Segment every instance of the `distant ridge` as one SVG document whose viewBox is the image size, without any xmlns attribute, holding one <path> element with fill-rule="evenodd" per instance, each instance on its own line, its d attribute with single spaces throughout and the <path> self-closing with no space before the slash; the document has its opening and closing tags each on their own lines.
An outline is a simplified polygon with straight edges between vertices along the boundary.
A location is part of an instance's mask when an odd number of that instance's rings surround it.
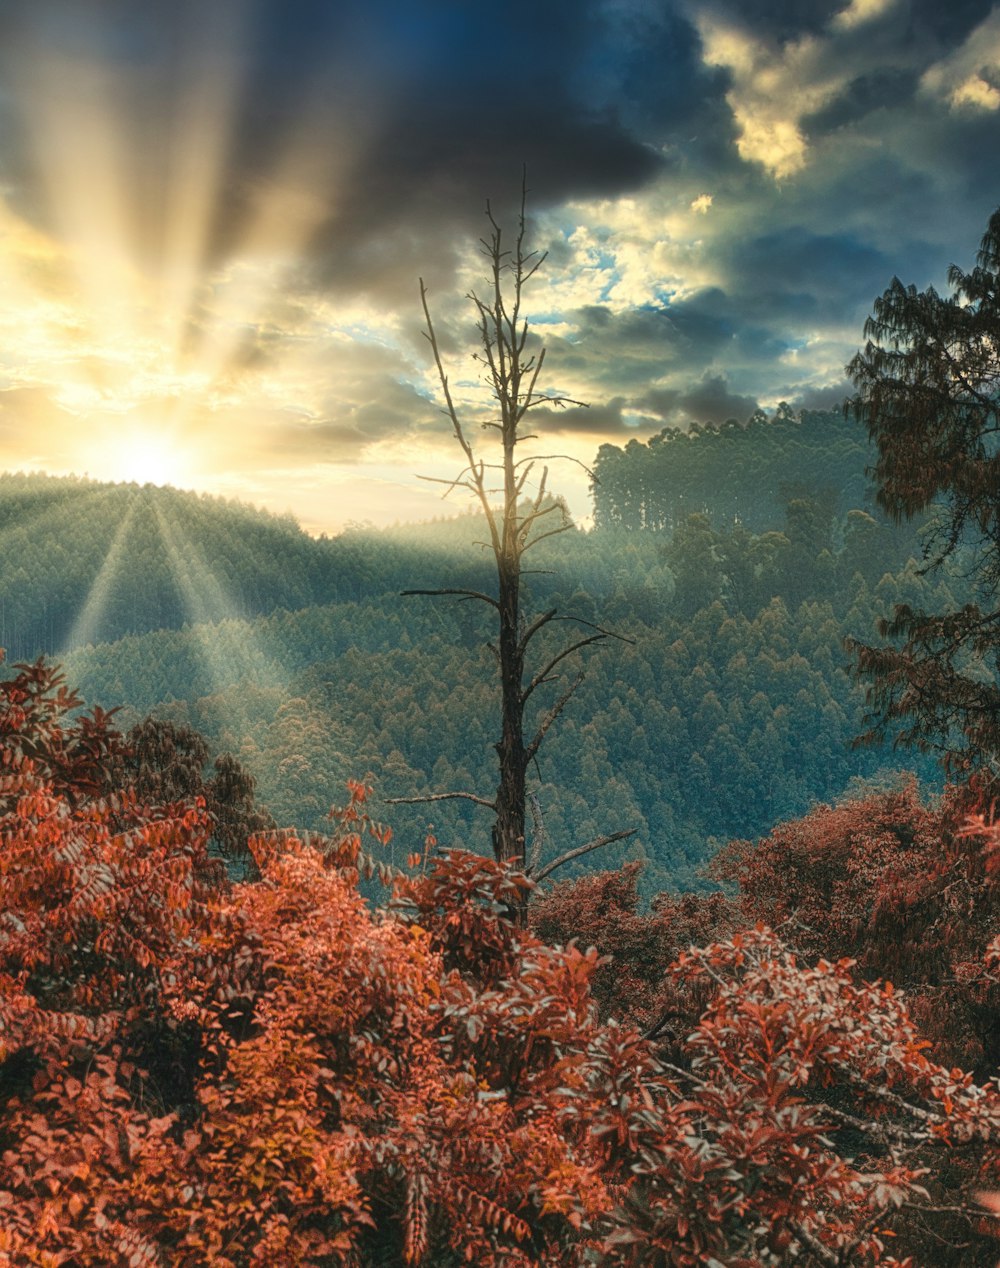
<svg viewBox="0 0 1000 1268">
<path fill-rule="evenodd" d="M 356 525 L 336 537 L 310 537 L 290 514 L 279 515 L 239 501 L 152 484 L 108 483 L 90 478 L 4 472 L 0 477 L 0 645 L 6 649 L 8 663 L 159 630 L 176 630 L 188 625 L 258 617 L 398 590 L 412 581 L 416 558 L 449 553 L 448 543 L 469 545 L 481 533 L 474 516 L 416 526 L 384 530 Z M 479 581 L 483 563 L 474 549 L 455 565 L 455 576 Z"/>
<path fill-rule="evenodd" d="M 175 628 L 193 620 L 217 620 L 229 616 L 250 616 L 280 607 L 305 607 L 322 595 L 330 570 L 326 545 L 309 537 L 290 516 L 278 516 L 248 505 L 218 497 L 151 485 L 103 483 L 94 479 L 6 473 L 0 476 L 0 644 L 7 648 L 8 660 L 64 651 L 72 645 L 114 639 L 159 628 Z"/>
</svg>

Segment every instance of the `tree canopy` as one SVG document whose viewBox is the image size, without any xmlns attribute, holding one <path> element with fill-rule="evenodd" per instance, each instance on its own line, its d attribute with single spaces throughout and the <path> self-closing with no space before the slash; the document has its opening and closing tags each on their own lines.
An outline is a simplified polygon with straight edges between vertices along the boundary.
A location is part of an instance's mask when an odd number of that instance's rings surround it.
<svg viewBox="0 0 1000 1268">
<path fill-rule="evenodd" d="M 851 644 L 860 676 L 869 682 L 871 712 L 865 738 L 876 741 L 886 737 L 940 754 L 952 774 L 974 774 L 976 787 L 993 789 L 1000 755 L 1000 687 L 996 676 L 1000 649 L 1000 609 L 996 600 L 1000 571 L 1000 209 L 991 218 L 975 266 L 967 272 L 953 265 L 948 273 L 952 293 L 942 297 L 932 286 L 922 292 L 895 279 L 876 303 L 865 329 L 867 343 L 847 368 L 858 390 L 850 409 L 864 423 L 878 451 L 874 470 L 879 504 L 898 520 L 930 512 L 924 555 L 931 569 L 954 557 L 972 580 L 973 601 L 936 613 L 904 602 L 878 627 L 885 643 L 877 647 L 859 640 Z"/>
</svg>

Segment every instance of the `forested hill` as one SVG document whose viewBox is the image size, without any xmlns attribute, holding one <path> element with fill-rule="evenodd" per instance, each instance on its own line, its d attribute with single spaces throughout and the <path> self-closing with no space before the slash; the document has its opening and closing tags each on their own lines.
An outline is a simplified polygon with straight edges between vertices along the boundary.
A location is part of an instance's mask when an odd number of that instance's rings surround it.
<svg viewBox="0 0 1000 1268">
<path fill-rule="evenodd" d="M 60 654 L 74 646 L 188 624 L 254 616 L 387 592 L 405 586 L 412 577 L 413 550 L 407 542 L 382 538 L 376 550 L 365 529 L 314 540 L 290 516 L 280 517 L 234 501 L 165 488 L 21 474 L 0 474 L 0 640 L 9 661 L 32 659 L 41 652 Z M 459 576 L 466 564 L 455 563 Z M 466 563 L 476 572 L 476 559 Z"/>
<path fill-rule="evenodd" d="M 760 834 L 819 800 L 836 799 L 855 778 L 870 778 L 912 758 L 850 747 L 864 715 L 860 689 L 849 679 L 842 641 L 846 634 L 869 639 L 876 620 L 900 600 L 933 607 L 954 601 L 962 586 L 955 576 L 921 577 L 916 530 L 891 526 L 875 515 L 862 480 L 868 453 L 855 437 L 850 464 L 863 506 L 842 505 L 830 492 L 830 445 L 843 446 L 843 419 L 831 414 L 828 434 L 812 414 L 805 422 L 778 418 L 773 464 L 753 468 L 761 488 L 783 488 L 784 503 L 755 531 L 732 517 L 724 474 L 735 462 L 719 433 L 661 438 L 647 453 L 709 451 L 723 493 L 713 501 L 707 475 L 694 511 L 669 528 L 607 523 L 589 533 L 573 529 L 541 545 L 527 584 L 530 601 L 612 626 L 635 640 L 592 650 L 585 683 L 543 750 L 534 777 L 552 852 L 617 826 L 638 826 L 639 840 L 597 862 L 608 866 L 628 856 L 646 859 L 647 888 L 694 883 L 696 870 L 721 839 Z M 218 749 L 233 750 L 256 774 L 262 799 L 282 822 L 317 828 L 349 778 L 371 772 L 385 797 L 458 789 L 490 794 L 495 783 L 495 691 L 486 610 L 447 599 L 399 596 L 402 589 L 452 585 L 489 588 L 491 563 L 476 516 L 381 531 L 359 527 L 330 540 L 310 541 L 290 523 L 163 491 L 142 490 L 160 526 L 183 508 L 218 519 L 216 545 L 188 530 L 196 565 L 179 592 L 177 626 L 78 649 L 67 657 L 68 674 L 90 700 L 192 724 Z M 388 811 L 403 853 L 421 840 L 429 818 L 440 841 L 476 845 L 487 829 L 475 806 L 456 802 Z M 193 619 L 221 594 L 243 594 L 244 609 L 230 601 L 213 622 Z M 130 582 L 106 565 L 107 589 L 127 596 Z M 270 542 L 285 552 L 282 568 L 264 570 Z M 146 549 L 164 551 L 162 530 Z M 267 611 L 265 581 L 278 596 Z M 790 447 L 807 456 L 796 468 Z"/>
<path fill-rule="evenodd" d="M 638 826 L 640 839 L 598 863 L 646 858 L 648 888 L 691 882 L 716 840 L 757 834 L 897 762 L 890 753 L 850 749 L 863 717 L 861 693 L 848 677 L 843 636 L 871 637 L 876 618 L 901 600 L 932 606 L 952 601 L 918 573 L 916 531 L 890 526 L 873 513 L 863 477 L 869 453 L 839 415 L 812 415 L 690 435 L 667 435 L 622 451 L 647 507 L 676 496 L 677 471 L 691 479 L 689 509 L 633 522 L 606 510 L 630 483 L 607 481 L 611 450 L 601 450 L 596 530 L 572 529 L 540 546 L 527 584 L 529 601 L 612 626 L 635 640 L 593 650 L 584 685 L 541 754 L 534 776 L 553 852 L 616 826 Z M 0 619 L 10 661 L 55 651 L 87 699 L 138 718 L 150 710 L 203 731 L 217 751 L 231 750 L 255 772 L 262 799 L 282 822 L 318 828 L 348 779 L 371 772 L 386 797 L 457 788 L 491 794 L 494 784 L 495 701 L 485 609 L 444 599 L 400 597 L 399 590 L 447 585 L 489 589 L 493 565 L 476 515 L 380 531 L 359 526 L 332 539 L 311 539 L 292 521 L 229 502 L 164 489 L 20 476 L 0 477 Z M 476 844 L 484 829 L 476 808 L 462 802 L 434 806 L 435 834 L 446 843 Z M 424 836 L 428 810 L 394 807 L 391 814 L 403 852 Z M 853 507 L 829 482 L 859 491 Z M 962 588 L 954 576 L 935 578 L 936 587 Z"/>
<path fill-rule="evenodd" d="M 474 514 L 377 533 L 359 526 L 332 538 L 311 539 L 290 516 L 280 517 L 234 501 L 165 488 L 21 474 L 0 474 L 0 643 L 13 661 L 158 629 L 301 609 L 319 603 L 354 601 L 408 587 L 421 577 L 446 572 L 451 584 L 479 584 L 489 576 L 487 560 L 474 543 L 485 535 Z M 622 449 L 604 445 L 595 460 L 595 522 L 599 528 L 674 530 L 692 512 L 705 512 L 717 528 L 738 523 L 755 533 L 784 526 L 789 501 L 805 493 L 823 516 L 846 524 L 846 511 L 869 502 L 864 470 L 871 457 L 862 433 L 839 414 L 779 410 L 771 420 L 757 413 L 747 425 L 664 433 L 645 444 L 634 441 Z M 603 589 L 600 578 L 580 578 L 587 588 Z M 569 566 L 587 568 L 583 552 Z"/>
<path fill-rule="evenodd" d="M 864 431 L 841 411 L 802 410 L 798 415 L 782 404 L 771 418 L 758 409 L 744 426 L 732 419 L 718 427 L 691 426 L 687 431 L 668 429 L 644 443 L 634 440 L 622 447 L 602 445 L 594 463 L 594 515 L 597 526 L 671 531 L 693 512 L 706 513 L 718 527 L 739 523 L 754 533 L 781 526 L 788 500 L 805 495 L 828 506 L 832 513 L 842 518 L 851 508 L 865 508 L 871 497 L 865 471 L 872 455 Z"/>
<path fill-rule="evenodd" d="M 281 519 L 237 503 L 149 485 L 106 484 L 84 479 L 4 474 L 0 481 L 0 640 L 11 660 L 30 658 L 42 651 L 59 652 L 72 645 L 230 615 L 250 616 L 280 607 L 302 607 L 319 599 L 329 578 L 321 545 L 311 540 L 291 518 Z"/>
</svg>

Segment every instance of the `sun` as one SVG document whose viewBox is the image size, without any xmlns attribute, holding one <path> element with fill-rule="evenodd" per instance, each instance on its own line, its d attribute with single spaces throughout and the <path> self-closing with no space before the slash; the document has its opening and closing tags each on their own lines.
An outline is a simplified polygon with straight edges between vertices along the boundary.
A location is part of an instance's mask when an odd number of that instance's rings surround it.
<svg viewBox="0 0 1000 1268">
<path fill-rule="evenodd" d="M 105 444 L 102 459 L 102 478 L 115 482 L 126 482 L 142 484 L 185 486 L 191 482 L 192 470 L 190 455 L 180 448 L 169 435 L 151 428 L 131 429 Z"/>
</svg>

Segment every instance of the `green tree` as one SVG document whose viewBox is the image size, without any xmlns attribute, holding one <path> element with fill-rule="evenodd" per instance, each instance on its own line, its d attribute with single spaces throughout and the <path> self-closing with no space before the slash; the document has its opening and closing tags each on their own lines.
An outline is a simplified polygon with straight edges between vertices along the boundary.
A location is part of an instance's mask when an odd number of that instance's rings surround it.
<svg viewBox="0 0 1000 1268">
<path fill-rule="evenodd" d="M 982 789 L 996 782 L 1000 753 L 1000 687 L 998 683 L 1000 608 L 996 599 L 1000 573 L 1000 209 L 991 218 L 974 268 L 968 273 L 953 265 L 949 271 L 950 296 L 903 285 L 897 278 L 877 301 L 865 328 L 866 344 L 847 367 L 858 391 L 849 408 L 864 423 L 877 449 L 876 474 L 878 503 L 897 521 L 933 511 L 925 546 L 926 569 L 955 557 L 966 567 L 974 583 L 974 601 L 936 614 L 901 601 L 877 629 L 888 642 L 874 646 L 850 639 L 857 674 L 868 683 L 869 715 L 863 741 L 879 741 L 894 732 L 896 742 L 939 753 L 950 773 L 969 773 Z"/>
</svg>

